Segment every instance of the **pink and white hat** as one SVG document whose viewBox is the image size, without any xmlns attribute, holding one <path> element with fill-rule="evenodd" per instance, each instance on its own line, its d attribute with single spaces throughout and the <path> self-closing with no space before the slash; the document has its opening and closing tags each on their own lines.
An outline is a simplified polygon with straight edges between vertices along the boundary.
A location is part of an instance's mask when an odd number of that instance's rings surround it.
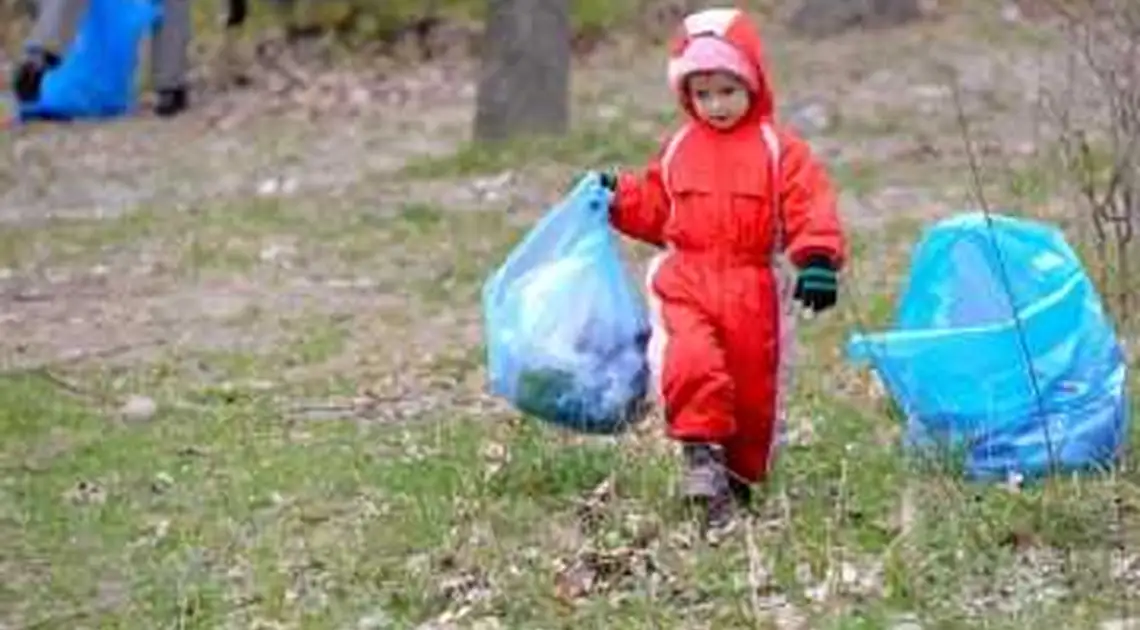
<svg viewBox="0 0 1140 630">
<path fill-rule="evenodd" d="M 764 90 L 759 67 L 761 53 L 758 35 L 745 14 L 737 8 L 720 8 L 701 11 L 688 15 L 683 21 L 671 45 L 668 75 L 670 87 L 679 93 L 685 78 L 694 72 L 711 71 L 727 71 L 739 76 L 754 93 Z"/>
<path fill-rule="evenodd" d="M 701 35 L 689 40 L 680 55 L 671 58 L 668 69 L 670 86 L 675 91 L 680 92 L 685 78 L 696 72 L 727 71 L 739 77 L 753 93 L 760 90 L 760 80 L 756 68 L 736 46 L 721 38 L 713 35 Z"/>
</svg>

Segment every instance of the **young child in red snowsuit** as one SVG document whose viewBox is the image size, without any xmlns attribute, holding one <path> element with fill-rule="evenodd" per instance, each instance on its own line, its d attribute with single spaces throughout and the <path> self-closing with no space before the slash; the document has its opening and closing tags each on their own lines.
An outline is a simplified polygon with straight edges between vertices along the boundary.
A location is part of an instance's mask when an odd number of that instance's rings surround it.
<svg viewBox="0 0 1140 630">
<path fill-rule="evenodd" d="M 845 245 L 834 190 L 825 171 L 802 138 L 774 123 L 774 103 L 758 30 L 745 13 L 736 9 L 710 9 L 687 16 L 672 45 L 667 76 L 688 120 L 668 139 L 643 173 L 602 173 L 602 181 L 615 192 L 609 213 L 612 224 L 625 235 L 665 248 L 650 264 L 647 285 L 654 325 L 648 353 L 658 396 L 662 399 L 670 438 L 681 442 L 685 465 L 682 494 L 705 505 L 708 526 L 719 529 L 732 523 L 736 505 L 750 501 L 750 484 L 763 480 L 768 472 L 783 401 L 784 372 L 792 334 L 787 298 L 793 297 L 815 312 L 835 305 L 838 273 L 844 262 Z M 776 260 L 781 253 L 799 270 L 792 296 L 788 296 Z"/>
</svg>

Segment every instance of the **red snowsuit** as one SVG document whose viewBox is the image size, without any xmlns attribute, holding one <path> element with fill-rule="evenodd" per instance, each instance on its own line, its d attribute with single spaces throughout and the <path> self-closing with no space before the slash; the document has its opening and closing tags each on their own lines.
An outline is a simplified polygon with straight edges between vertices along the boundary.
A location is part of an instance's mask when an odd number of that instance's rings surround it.
<svg viewBox="0 0 1140 630">
<path fill-rule="evenodd" d="M 653 319 L 649 356 L 658 395 L 662 398 L 671 439 L 716 443 L 724 445 L 729 471 L 749 483 L 766 477 L 778 421 L 782 417 L 784 370 L 793 335 L 784 301 L 790 298 L 775 257 L 780 249 L 797 268 L 812 256 L 827 256 L 839 269 L 844 262 L 845 242 L 836 207 L 836 197 L 825 169 L 812 155 L 806 142 L 789 130 L 773 126 L 773 99 L 763 59 L 762 43 L 756 27 L 741 10 L 717 10 L 697 25 L 735 44 L 757 68 L 762 88 L 753 96 L 747 117 L 727 132 L 700 123 L 680 85 L 678 96 L 687 115 L 687 123 L 670 137 L 642 174 L 619 173 L 610 222 L 625 235 L 666 248 L 651 262 L 647 282 Z M 693 34 L 683 28 L 674 50 Z"/>
</svg>

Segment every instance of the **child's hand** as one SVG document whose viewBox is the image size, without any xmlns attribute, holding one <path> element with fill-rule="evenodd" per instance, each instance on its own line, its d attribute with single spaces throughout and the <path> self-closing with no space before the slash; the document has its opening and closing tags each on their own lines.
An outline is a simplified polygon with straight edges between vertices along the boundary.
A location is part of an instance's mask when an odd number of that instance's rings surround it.
<svg viewBox="0 0 1140 630">
<path fill-rule="evenodd" d="M 816 256 L 811 258 L 801 270 L 798 276 L 793 297 L 813 312 L 819 312 L 830 308 L 835 305 L 837 298 L 838 279 L 834 264 L 825 257 Z"/>
</svg>

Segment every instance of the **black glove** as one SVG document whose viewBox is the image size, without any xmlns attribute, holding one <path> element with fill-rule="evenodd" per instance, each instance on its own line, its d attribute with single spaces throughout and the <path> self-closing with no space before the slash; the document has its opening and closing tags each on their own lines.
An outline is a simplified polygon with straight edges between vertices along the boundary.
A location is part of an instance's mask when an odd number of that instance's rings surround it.
<svg viewBox="0 0 1140 630">
<path fill-rule="evenodd" d="M 617 182 L 617 177 L 615 173 L 601 170 L 579 171 L 576 176 L 566 185 L 565 190 L 567 193 L 572 190 L 586 177 L 592 175 L 597 175 L 601 185 L 611 192 L 616 192 Z"/>
<path fill-rule="evenodd" d="M 831 308 L 837 302 L 838 275 L 834 265 L 827 257 L 815 256 L 809 259 L 798 274 L 794 295 L 795 299 L 814 312 L 818 312 Z"/>
</svg>

